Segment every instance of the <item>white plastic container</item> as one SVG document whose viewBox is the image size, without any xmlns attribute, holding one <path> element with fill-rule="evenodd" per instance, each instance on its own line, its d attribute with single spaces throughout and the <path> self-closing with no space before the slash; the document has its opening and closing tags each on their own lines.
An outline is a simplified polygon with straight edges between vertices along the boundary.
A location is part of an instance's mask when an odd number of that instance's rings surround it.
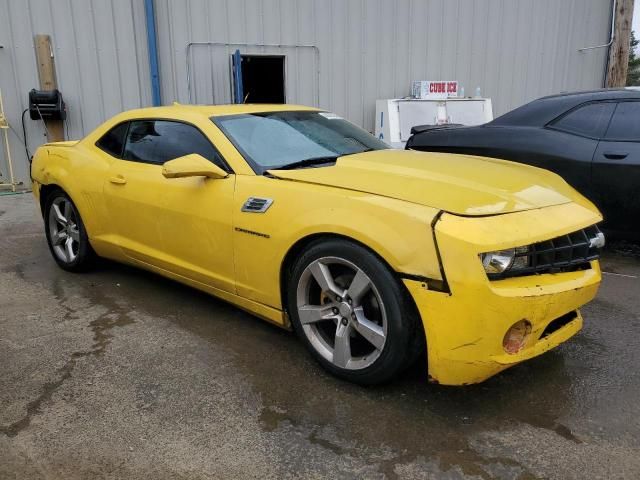
<svg viewBox="0 0 640 480">
<path fill-rule="evenodd" d="M 418 125 L 438 125 L 448 123 L 454 123 L 466 125 L 480 125 L 493 120 L 492 103 L 490 98 L 457 98 L 439 99 L 382 99 L 376 101 L 375 135 L 394 148 L 403 148 L 410 135 L 411 127 Z"/>
</svg>

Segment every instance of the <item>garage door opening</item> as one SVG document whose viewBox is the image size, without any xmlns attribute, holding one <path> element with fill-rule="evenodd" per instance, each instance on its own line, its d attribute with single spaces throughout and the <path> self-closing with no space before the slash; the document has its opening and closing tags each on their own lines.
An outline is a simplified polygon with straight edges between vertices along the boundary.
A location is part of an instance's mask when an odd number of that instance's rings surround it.
<svg viewBox="0 0 640 480">
<path fill-rule="evenodd" d="M 243 54 L 241 57 L 241 68 L 243 96 L 243 103 L 274 103 L 278 104 L 285 103 L 285 56 L 265 55 L 247 55 Z"/>
</svg>

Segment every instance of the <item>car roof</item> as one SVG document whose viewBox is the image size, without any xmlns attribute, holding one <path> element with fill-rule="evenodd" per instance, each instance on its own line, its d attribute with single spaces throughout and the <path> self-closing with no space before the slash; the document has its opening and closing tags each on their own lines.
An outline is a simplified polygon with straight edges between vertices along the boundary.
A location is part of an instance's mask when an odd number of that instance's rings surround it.
<svg viewBox="0 0 640 480">
<path fill-rule="evenodd" d="M 563 92 L 543 97 L 537 100 L 568 97 L 575 99 L 590 101 L 591 100 L 600 100 L 626 98 L 640 98 L 640 92 L 632 88 L 605 88 L 601 89 L 571 92 Z"/>
<path fill-rule="evenodd" d="M 260 113 L 282 111 L 318 111 L 317 108 L 300 105 L 286 104 L 239 104 L 205 105 L 181 104 L 175 102 L 170 106 L 151 107 L 126 111 L 122 115 L 128 118 L 163 117 L 180 119 L 183 116 L 201 115 L 207 117 L 242 114 Z"/>
<path fill-rule="evenodd" d="M 594 101 L 619 100 L 630 100 L 635 99 L 640 100 L 640 91 L 628 89 L 600 89 L 597 90 L 563 93 L 542 97 L 509 112 L 493 120 L 489 125 L 500 126 L 543 126 L 567 111 L 581 104 Z"/>
</svg>

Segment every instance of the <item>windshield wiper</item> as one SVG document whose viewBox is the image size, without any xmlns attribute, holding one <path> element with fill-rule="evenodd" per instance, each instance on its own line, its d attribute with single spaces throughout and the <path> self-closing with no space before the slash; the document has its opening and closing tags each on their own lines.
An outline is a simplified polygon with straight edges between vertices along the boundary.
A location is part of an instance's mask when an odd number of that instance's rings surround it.
<svg viewBox="0 0 640 480">
<path fill-rule="evenodd" d="M 282 165 L 269 168 L 268 170 L 284 170 L 302 168 L 331 163 L 335 163 L 339 156 L 338 155 L 334 156 L 315 157 L 306 159 Z"/>
</svg>

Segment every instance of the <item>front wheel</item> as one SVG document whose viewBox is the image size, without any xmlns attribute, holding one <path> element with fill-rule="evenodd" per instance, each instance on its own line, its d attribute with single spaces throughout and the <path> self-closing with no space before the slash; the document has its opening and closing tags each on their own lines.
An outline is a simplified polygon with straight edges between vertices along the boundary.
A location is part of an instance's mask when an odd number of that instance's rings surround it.
<svg viewBox="0 0 640 480">
<path fill-rule="evenodd" d="M 394 275 L 380 259 L 360 245 L 344 240 L 333 239 L 316 243 L 309 247 L 294 265 L 288 292 L 288 307 L 294 328 L 307 347 L 323 367 L 335 375 L 360 384 L 373 384 L 387 381 L 404 369 L 416 358 L 424 344 L 424 339 L 415 310 Z"/>
<path fill-rule="evenodd" d="M 76 272 L 87 270 L 92 264 L 95 258 L 95 254 L 91 246 L 83 223 L 77 208 L 68 196 L 62 190 L 56 190 L 46 199 L 44 216 L 46 236 L 49 247 L 54 259 L 60 267 L 66 270 Z"/>
</svg>

